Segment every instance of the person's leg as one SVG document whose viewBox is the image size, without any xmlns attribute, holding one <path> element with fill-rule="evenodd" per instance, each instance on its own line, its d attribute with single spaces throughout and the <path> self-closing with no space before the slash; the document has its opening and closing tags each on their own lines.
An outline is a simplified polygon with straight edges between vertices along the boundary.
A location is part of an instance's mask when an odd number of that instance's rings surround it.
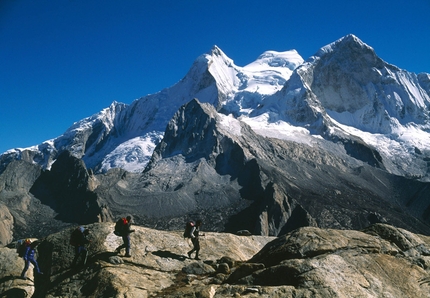
<svg viewBox="0 0 430 298">
<path fill-rule="evenodd" d="M 196 258 L 196 260 L 200 260 L 199 255 L 200 247 L 199 240 L 197 237 L 196 240 L 194 244 L 194 249 L 196 252 L 195 260 Z"/>
<path fill-rule="evenodd" d="M 116 253 L 120 253 L 121 251 L 121 249 L 126 248 L 127 237 L 126 236 L 122 236 L 123 244 L 117 247 L 115 250 Z"/>
<path fill-rule="evenodd" d="M 191 259 L 191 254 L 197 250 L 196 247 L 197 249 L 198 243 L 198 239 L 196 238 L 191 238 L 192 243 L 193 245 L 193 249 L 188 252 L 189 259 L 190 257 Z"/>
<path fill-rule="evenodd" d="M 76 266 L 76 264 L 80 254 L 79 246 L 75 246 L 75 256 L 72 262 L 72 267 Z"/>
<path fill-rule="evenodd" d="M 24 259 L 25 264 L 24 268 L 21 274 L 21 278 L 26 279 L 25 275 L 27 270 L 28 270 L 30 262 L 30 261 L 27 260 L 26 262 Z"/>
<path fill-rule="evenodd" d="M 124 243 L 126 251 L 125 257 L 126 256 L 131 256 L 130 253 L 131 244 L 130 240 L 130 236 L 129 235 L 124 238 Z"/>
<path fill-rule="evenodd" d="M 33 259 L 28 260 L 32 263 L 35 269 L 37 274 L 43 274 L 40 270 L 40 269 L 36 260 L 34 259 Z"/>
</svg>

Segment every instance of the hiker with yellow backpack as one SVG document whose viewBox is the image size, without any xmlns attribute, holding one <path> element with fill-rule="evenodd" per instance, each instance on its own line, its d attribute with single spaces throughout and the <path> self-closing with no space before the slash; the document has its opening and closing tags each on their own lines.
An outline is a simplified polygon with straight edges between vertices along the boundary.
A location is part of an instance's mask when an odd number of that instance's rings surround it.
<svg viewBox="0 0 430 298">
<path fill-rule="evenodd" d="M 21 276 L 22 279 L 27 279 L 26 277 L 26 273 L 29 268 L 31 262 L 32 265 L 33 263 L 34 268 L 36 271 L 36 273 L 42 275 L 43 273 L 40 269 L 38 263 L 36 259 L 36 248 L 41 242 L 41 240 L 32 241 L 32 240 L 27 238 L 23 243 L 21 248 L 19 248 L 23 251 L 18 254 L 23 257 L 23 259 L 25 263 Z"/>
</svg>

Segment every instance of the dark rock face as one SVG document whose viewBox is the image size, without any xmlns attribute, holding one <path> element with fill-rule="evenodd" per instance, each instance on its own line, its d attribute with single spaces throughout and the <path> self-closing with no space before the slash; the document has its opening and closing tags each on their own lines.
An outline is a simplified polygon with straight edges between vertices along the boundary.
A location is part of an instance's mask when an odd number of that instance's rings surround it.
<svg viewBox="0 0 430 298">
<path fill-rule="evenodd" d="M 2 222 L 0 232 L 1 243 L 5 245 L 9 243 L 14 239 L 29 237 L 40 237 L 48 234 L 55 230 L 62 229 L 65 225 L 60 221 L 55 220 L 55 212 L 48 206 L 43 204 L 28 191 L 40 175 L 42 169 L 38 166 L 21 160 L 11 162 L 0 175 L 0 208 L 2 215 Z"/>
<path fill-rule="evenodd" d="M 21 160 L 15 160 L 7 165 L 7 166 L 0 176 L 0 190 L 3 192 L 13 191 L 18 192 L 26 192 L 32 186 L 35 181 L 39 176 L 41 172 L 41 168 L 39 166 L 31 164 L 25 161 Z"/>
<path fill-rule="evenodd" d="M 58 213 L 57 219 L 67 222 L 89 223 L 96 222 L 100 220 L 107 220 L 101 216 L 105 215 L 98 201 L 96 194 L 92 192 L 89 186 L 90 176 L 82 160 L 72 157 L 68 151 L 63 151 L 58 158 L 50 170 L 42 173 L 30 190 L 33 195 L 41 200 L 42 203 L 52 207 Z"/>
<path fill-rule="evenodd" d="M 94 182 L 82 161 L 64 151 L 53 165 L 51 170 L 42 171 L 41 167 L 23 160 L 10 162 L 0 175 L 0 217 L 3 221 L 0 225 L 0 242 L 6 244 L 15 239 L 31 237 L 42 237 L 66 227 L 73 223 L 87 223 L 108 220 L 112 220 L 109 210 L 96 195 L 92 190 L 94 186 Z"/>
</svg>

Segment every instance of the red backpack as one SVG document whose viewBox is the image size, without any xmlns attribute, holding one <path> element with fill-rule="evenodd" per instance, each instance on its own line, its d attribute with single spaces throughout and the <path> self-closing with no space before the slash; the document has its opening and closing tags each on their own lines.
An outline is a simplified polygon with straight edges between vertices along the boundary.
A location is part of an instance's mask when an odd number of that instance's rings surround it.
<svg viewBox="0 0 430 298">
<path fill-rule="evenodd" d="M 116 223 L 115 225 L 114 234 L 118 236 L 123 236 L 123 235 L 125 231 L 125 227 L 127 226 L 128 222 L 126 218 L 120 218 Z"/>
</svg>

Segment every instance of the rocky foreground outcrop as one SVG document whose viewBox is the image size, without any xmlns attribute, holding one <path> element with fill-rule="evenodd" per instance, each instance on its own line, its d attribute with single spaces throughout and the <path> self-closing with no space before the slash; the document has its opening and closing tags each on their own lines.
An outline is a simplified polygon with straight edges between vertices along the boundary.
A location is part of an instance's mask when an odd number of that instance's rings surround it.
<svg viewBox="0 0 430 298">
<path fill-rule="evenodd" d="M 189 259 L 186 254 L 191 244 L 182 238 L 181 231 L 162 231 L 135 226 L 136 232 L 132 234 L 132 258 L 126 258 L 113 252 L 120 243 L 121 239 L 113 234 L 113 223 L 99 223 L 86 226 L 91 229 L 88 265 L 72 268 L 73 250 L 68 243 L 70 229 L 48 236 L 39 247 L 39 264 L 46 274 L 34 277 L 30 272 L 30 280 L 25 281 L 18 278 L 23 265 L 14 249 L 6 247 L 0 248 L 0 297 L 212 297 L 419 297 L 430 297 L 430 237 L 416 234 L 385 224 L 375 224 L 361 231 L 325 229 L 310 227 L 301 228 L 279 238 L 260 236 L 241 236 L 225 233 L 207 233 L 202 239 L 201 261 Z"/>
</svg>

